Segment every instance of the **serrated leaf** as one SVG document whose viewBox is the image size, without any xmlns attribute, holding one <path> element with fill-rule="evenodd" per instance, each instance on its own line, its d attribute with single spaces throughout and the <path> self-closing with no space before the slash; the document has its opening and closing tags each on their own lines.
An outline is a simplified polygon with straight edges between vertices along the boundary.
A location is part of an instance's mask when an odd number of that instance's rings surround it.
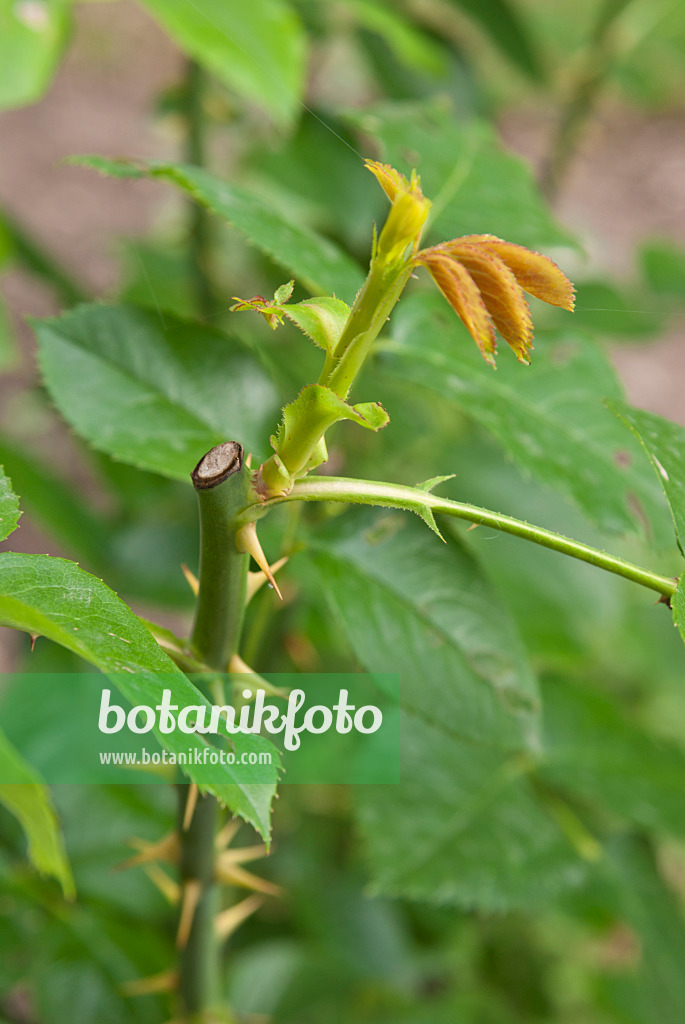
<svg viewBox="0 0 685 1024">
<path fill-rule="evenodd" d="M 659 544 L 667 544 L 668 528 L 661 494 L 640 448 L 625 431 L 621 431 L 604 405 L 604 398 L 620 399 L 623 393 L 613 368 L 600 348 L 580 332 L 568 333 L 556 344 L 548 338 L 539 339 L 529 367 L 520 366 L 511 359 L 500 358 L 496 374 L 482 361 L 470 338 L 452 318 L 438 295 L 409 295 L 398 308 L 393 319 L 388 368 L 413 384 L 425 387 L 454 402 L 494 436 L 523 472 L 572 498 L 585 513 L 606 531 L 621 532 L 650 528 Z"/>
<path fill-rule="evenodd" d="M 633 408 L 625 403 L 614 399 L 609 403 L 610 407 L 631 430 L 637 437 L 649 457 L 660 484 L 665 494 L 672 514 L 676 535 L 681 551 L 685 552 L 685 429 L 677 424 L 651 413 Z"/>
<path fill-rule="evenodd" d="M 72 899 L 75 894 L 74 882 L 64 846 L 56 814 L 47 788 L 33 768 L 25 761 L 0 729 L 0 778 L 7 781 L 0 784 L 0 801 L 19 821 L 27 837 L 29 859 L 40 873 L 50 875 L 58 880 L 67 899 Z"/>
<path fill-rule="evenodd" d="M 36 4 L 16 2 L 12 0 L 0 0 L 0 109 L 16 107 L 34 102 L 40 98 L 48 86 L 67 40 L 69 24 L 69 3 L 65 0 L 51 0 L 45 3 Z"/>
<path fill-rule="evenodd" d="M 315 344 L 329 353 L 333 351 L 342 334 L 350 312 L 350 307 L 341 300 L 331 297 L 319 297 L 288 306 L 282 306 L 282 313 L 293 321 L 303 333 L 309 337 Z"/>
<path fill-rule="evenodd" d="M 206 699 L 159 647 L 152 636 L 130 609 L 103 582 L 80 569 L 75 563 L 45 555 L 3 553 L 0 557 L 0 625 L 45 636 L 83 658 L 111 677 L 124 697 L 133 704 L 157 705 L 164 687 L 170 688 L 172 702 L 179 704 L 207 704 Z M 221 766 L 225 782 L 218 784 L 209 781 L 203 766 L 188 765 L 187 774 L 203 789 L 207 789 L 268 838 L 270 807 L 277 780 L 277 760 L 274 747 L 273 783 L 240 781 L 231 765 Z M 198 735 L 158 734 L 158 740 L 169 750 L 177 753 L 204 746 Z M 246 737 L 246 750 L 261 748 L 264 741 L 260 737 Z M 242 745 L 244 737 L 235 737 Z"/>
<path fill-rule="evenodd" d="M 132 307 L 93 305 L 80 307 L 59 317 L 33 322 L 39 345 L 39 363 L 49 394 L 69 424 L 94 447 L 132 465 L 187 482 L 193 466 L 213 446 L 225 440 L 239 440 L 249 452 L 261 453 L 277 408 L 275 389 L 254 359 L 233 338 L 219 331 L 165 314 L 163 321 L 153 312 Z"/>
<path fill-rule="evenodd" d="M 320 583 L 335 619 L 362 665 L 369 671 L 402 672 L 402 705 L 438 728 L 444 728 L 456 739 L 484 743 L 508 750 L 521 750 L 536 746 L 538 704 L 537 687 L 516 631 L 472 555 L 448 532 L 446 545 L 438 544 L 415 520 L 392 513 L 374 514 L 351 510 L 343 522 L 310 538 L 311 557 L 319 571 Z"/>
<path fill-rule="evenodd" d="M 673 743 L 656 739 L 630 721 L 615 702 L 603 692 L 562 679 L 547 682 L 543 690 L 545 733 L 545 758 L 540 770 L 541 777 L 584 804 L 599 805 L 607 814 L 621 818 L 640 828 L 657 833 L 685 836 L 685 816 L 683 812 L 683 787 L 685 783 L 685 753 Z"/>
<path fill-rule="evenodd" d="M 20 515 L 19 501 L 16 494 L 13 492 L 11 482 L 9 478 L 0 466 L 0 540 L 4 540 L 16 527 L 18 523 Z"/>
<path fill-rule="evenodd" d="M 152 177 L 167 181 L 187 192 L 197 201 L 224 219 L 282 268 L 291 273 L 313 294 L 342 294 L 351 302 L 363 282 L 363 275 L 360 267 L 332 242 L 303 225 L 290 221 L 261 196 L 241 186 L 230 184 L 197 167 L 189 165 L 155 163 L 146 167 L 125 161 L 111 161 L 95 156 L 72 158 L 71 162 L 81 166 L 86 166 L 116 177 Z"/>
<path fill-rule="evenodd" d="M 538 191 L 528 165 L 504 149 L 490 126 L 482 121 L 459 122 L 446 104 L 434 101 L 428 104 L 384 104 L 347 116 L 350 122 L 382 145 L 383 160 L 406 173 L 415 166 L 421 176 L 422 192 L 434 202 L 428 234 L 437 243 L 462 235 L 490 233 L 534 249 L 543 249 L 556 245 L 574 245 L 572 237 L 553 218 Z"/>
<path fill-rule="evenodd" d="M 676 590 L 671 600 L 671 604 L 673 612 L 674 621 L 685 643 L 685 574 L 683 574 L 678 581 Z"/>
<path fill-rule="evenodd" d="M 190 4 L 184 0 L 142 0 L 143 5 L 156 17 L 182 49 L 244 98 L 263 106 L 278 122 L 289 124 L 297 115 L 305 80 L 305 36 L 299 21 L 290 6 L 280 0 L 254 0 L 247 6 L 239 0 L 199 0 Z"/>
<path fill-rule="evenodd" d="M 526 751 L 536 748 L 537 688 L 514 628 L 472 556 L 449 533 L 446 546 L 439 545 L 412 520 L 354 514 L 345 525 L 336 524 L 311 539 L 310 555 L 335 623 L 366 670 L 400 671 L 402 719 L 402 781 L 399 786 L 358 788 L 359 818 L 373 872 L 374 887 L 384 894 L 492 910 L 535 902 L 583 876 L 583 866 L 548 814 L 537 803 L 526 779 L 529 766 Z"/>
</svg>

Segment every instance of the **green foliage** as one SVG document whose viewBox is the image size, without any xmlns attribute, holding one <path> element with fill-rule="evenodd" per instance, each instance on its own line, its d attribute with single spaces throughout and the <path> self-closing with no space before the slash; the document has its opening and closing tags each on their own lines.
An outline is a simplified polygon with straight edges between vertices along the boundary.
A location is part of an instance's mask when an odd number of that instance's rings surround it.
<svg viewBox="0 0 685 1024">
<path fill-rule="evenodd" d="M 18 3 L 13 0 L 0 0 L 0 109 L 20 106 L 34 102 L 40 97 L 49 85 L 67 39 L 69 24 L 69 0 L 50 0 L 41 4 Z"/>
<path fill-rule="evenodd" d="M 11 482 L 9 478 L 0 467 L 0 539 L 5 539 L 16 527 L 18 523 L 20 514 L 19 503 L 17 496 L 13 493 Z"/>
<path fill-rule="evenodd" d="M 348 121 L 381 146 L 382 159 L 407 174 L 415 166 L 421 176 L 422 191 L 434 201 L 427 238 L 440 241 L 471 233 L 490 233 L 534 249 L 574 244 L 572 236 L 555 221 L 540 196 L 528 167 L 520 159 L 504 151 L 491 126 L 481 121 L 458 122 L 449 106 L 438 101 L 428 104 L 389 104 L 372 107 L 348 116 Z"/>
<path fill-rule="evenodd" d="M 288 219 L 256 193 L 242 187 L 224 182 L 200 168 L 187 165 L 153 164 L 147 172 L 133 164 L 122 161 L 108 161 L 98 157 L 78 157 L 71 161 L 117 177 L 138 177 L 147 175 L 167 181 L 190 194 L 194 199 L 227 221 L 259 249 L 285 270 L 294 274 L 297 279 L 313 293 L 340 293 L 350 301 L 363 281 L 362 273 L 356 264 L 332 242 L 302 225 Z"/>
<path fill-rule="evenodd" d="M 685 552 L 685 429 L 678 425 L 654 414 L 631 408 L 624 403 L 613 401 L 610 406 L 638 438 L 650 459 L 671 510 L 677 538 L 681 551 Z"/>
<path fill-rule="evenodd" d="M 636 503 L 660 542 L 667 540 L 663 502 L 638 445 L 632 443 L 603 404 L 603 399 L 623 397 L 618 379 L 602 350 L 587 337 L 573 330 L 556 341 L 545 337 L 537 344 L 530 367 L 521 367 L 512 359 L 500 358 L 496 374 L 480 357 L 472 342 L 437 295 L 414 295 L 403 301 L 393 322 L 389 369 L 407 379 L 447 398 L 495 436 L 505 451 L 527 474 L 573 498 L 589 517 L 611 532 L 633 530 L 645 525 L 636 513 Z"/>
<path fill-rule="evenodd" d="M 191 470 L 208 449 L 229 437 L 240 437 L 248 450 L 259 453 L 278 404 L 273 387 L 261 368 L 236 340 L 216 329 L 134 308 L 96 305 L 80 307 L 58 318 L 35 322 L 40 366 L 47 389 L 65 418 L 93 446 L 135 466 L 187 481 Z"/>
<path fill-rule="evenodd" d="M 55 812 L 47 788 L 34 770 L 10 743 L 4 733 L 0 729 L 0 771 L 4 781 L 0 786 L 0 802 L 18 819 L 27 837 L 29 858 L 39 872 L 52 876 L 58 880 L 67 899 L 72 899 L 75 894 L 74 883 Z"/>
<path fill-rule="evenodd" d="M 296 116 L 304 86 L 306 43 L 301 27 L 291 8 L 281 0 L 256 0 L 247 7 L 238 0 L 201 0 L 197 3 L 188 3 L 183 0 L 141 0 L 144 6 L 155 15 L 181 48 L 245 99 L 263 106 L 277 122 L 288 125 Z"/>
<path fill-rule="evenodd" d="M 5 553 L 0 556 L 0 624 L 16 629 L 45 636 L 88 661 L 112 677 L 124 697 L 134 705 L 144 703 L 154 706 L 161 694 L 160 675 L 171 691 L 173 703 L 205 704 L 206 700 L 160 648 L 140 621 L 109 587 L 71 562 L 49 556 Z M 212 782 L 203 766 L 188 765 L 188 774 L 201 788 L 209 790 L 268 838 L 269 831 L 270 805 L 276 786 L 236 780 L 236 771 L 229 765 L 222 766 L 223 781 L 219 784 Z M 204 745 L 197 734 L 183 738 L 178 734 L 157 734 L 162 745 L 176 753 Z M 263 741 L 247 737 L 245 750 L 263 749 Z M 274 781 L 277 770 L 274 763 Z"/>
</svg>

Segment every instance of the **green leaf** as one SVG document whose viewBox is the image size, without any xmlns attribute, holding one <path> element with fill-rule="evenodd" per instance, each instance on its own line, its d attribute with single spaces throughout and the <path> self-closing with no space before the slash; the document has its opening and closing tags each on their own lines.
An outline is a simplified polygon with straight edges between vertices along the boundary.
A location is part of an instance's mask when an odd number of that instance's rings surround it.
<svg viewBox="0 0 685 1024">
<path fill-rule="evenodd" d="M 48 87 L 66 42 L 69 24 L 69 3 L 65 0 L 48 0 L 44 3 L 17 2 L 13 0 L 0 0 L 0 110 L 32 103 L 39 99 Z"/>
<path fill-rule="evenodd" d="M 329 353 L 333 351 L 342 334 L 350 312 L 350 307 L 341 300 L 331 297 L 317 297 L 289 306 L 282 306 L 282 313 L 295 323 L 301 331 L 317 345 Z"/>
<path fill-rule="evenodd" d="M 263 106 L 279 123 L 288 124 L 297 116 L 305 83 L 305 38 L 301 25 L 289 5 L 281 0 L 254 0 L 249 5 L 233 0 L 141 0 L 144 6 L 151 11 L 183 50 L 245 99 Z"/>
<path fill-rule="evenodd" d="M 129 307 L 92 305 L 80 307 L 59 317 L 34 322 L 39 346 L 39 364 L 50 395 L 69 424 L 93 446 L 135 466 L 188 482 L 193 465 L 212 447 L 223 440 L 240 440 L 250 452 L 261 453 L 277 408 L 275 390 L 262 370 L 235 340 L 219 331 L 165 314 L 163 319 L 153 312 Z"/>
<path fill-rule="evenodd" d="M 443 103 L 433 102 L 429 104 L 386 104 L 348 115 L 351 123 L 381 144 L 383 159 L 407 174 L 415 167 L 420 174 L 423 193 L 433 201 L 429 234 L 436 242 L 471 233 L 490 233 L 535 249 L 558 245 L 574 244 L 572 237 L 554 220 L 538 191 L 529 166 L 505 150 L 488 124 L 480 121 L 458 122 L 450 108 Z"/>
<path fill-rule="evenodd" d="M 152 636 L 130 609 L 101 581 L 80 569 L 75 563 L 49 556 L 5 553 L 0 556 L 0 624 L 35 634 L 43 635 L 78 655 L 112 677 L 123 696 L 133 704 L 157 705 L 164 687 L 172 690 L 172 702 L 179 704 L 207 704 L 205 698 L 159 647 Z M 272 784 L 239 780 L 230 764 L 222 767 L 225 783 L 211 783 L 203 766 L 188 766 L 187 773 L 203 790 L 208 789 L 267 838 L 269 833 L 270 806 L 275 790 L 278 769 L 274 760 Z M 198 735 L 156 734 L 164 747 L 177 753 L 204 745 Z M 264 749 L 261 737 L 247 737 L 246 749 Z"/>
<path fill-rule="evenodd" d="M 50 875 L 58 880 L 67 899 L 72 899 L 75 895 L 74 883 L 55 812 L 47 788 L 32 767 L 27 764 L 0 729 L 0 777 L 10 782 L 0 784 L 0 801 L 19 821 L 27 837 L 29 859 L 40 873 Z"/>
<path fill-rule="evenodd" d="M 390 49 L 398 61 L 411 71 L 420 71 L 432 76 L 444 75 L 446 68 L 446 53 L 434 39 L 398 12 L 371 0 L 346 0 L 346 7 L 356 19 L 359 25 L 380 36 Z"/>
<path fill-rule="evenodd" d="M 0 437 L 0 460 L 11 474 L 14 484 L 21 493 L 23 505 L 55 538 L 66 546 L 67 551 L 86 560 L 91 568 L 107 565 L 108 549 L 113 540 L 106 521 L 97 517 L 88 507 L 80 493 L 75 490 L 72 481 L 67 482 L 47 465 L 4 437 Z"/>
<path fill-rule="evenodd" d="M 367 671 L 402 672 L 402 706 L 459 740 L 479 742 L 513 751 L 535 746 L 538 708 L 537 687 L 515 629 L 472 555 L 448 532 L 446 545 L 438 543 L 416 520 L 391 512 L 380 515 L 356 510 L 345 515 L 343 522 L 310 538 L 310 556 L 319 571 L 319 580 L 337 624 Z"/>
<path fill-rule="evenodd" d="M 684 642 L 685 642 L 685 573 L 680 578 L 671 602 L 675 624 L 679 630 Z"/>
<path fill-rule="evenodd" d="M 672 515 L 677 538 L 681 551 L 685 552 L 685 429 L 681 426 L 654 414 L 633 408 L 623 402 L 612 400 L 609 404 L 612 409 L 637 437 L 650 459 L 668 502 Z"/>
<path fill-rule="evenodd" d="M 537 341 L 531 365 L 523 367 L 505 352 L 495 372 L 484 362 L 469 335 L 438 294 L 428 293 L 407 297 L 398 308 L 392 321 L 391 369 L 401 377 L 448 398 L 491 433 L 523 471 L 574 499 L 581 509 L 606 531 L 624 532 L 649 524 L 659 542 L 668 542 L 662 499 L 642 452 L 618 426 L 602 402 L 607 397 L 621 399 L 622 391 L 614 371 L 601 349 L 580 333 L 567 334 L 556 344 L 546 337 Z"/>
<path fill-rule="evenodd" d="M 545 757 L 540 772 L 541 777 L 583 803 L 598 804 L 606 814 L 619 817 L 645 830 L 685 837 L 685 818 L 683 814 L 683 784 L 685 780 L 685 753 L 672 743 L 655 739 L 628 719 L 617 704 L 605 693 L 561 679 L 548 682 L 543 689 L 545 732 Z"/>
<path fill-rule="evenodd" d="M 18 498 L 12 489 L 11 482 L 9 478 L 0 466 L 0 540 L 4 540 L 16 528 L 21 513 L 20 511 Z"/>
<path fill-rule="evenodd" d="M 539 56 L 526 24 L 522 19 L 516 6 L 505 0 L 452 0 L 453 4 L 460 7 L 479 23 L 502 53 L 506 56 L 521 70 L 531 78 L 538 81 L 544 77 Z"/>
<path fill-rule="evenodd" d="M 557 827 L 538 806 L 526 778 L 530 763 L 526 751 L 537 748 L 537 688 L 514 628 L 471 554 L 449 533 L 446 546 L 438 544 L 413 520 L 390 515 L 372 516 L 355 513 L 311 539 L 309 557 L 314 564 L 336 628 L 342 632 L 365 670 L 401 673 L 402 781 L 398 786 L 358 788 L 359 819 L 372 868 L 375 888 L 384 894 L 492 910 L 525 905 L 539 899 L 582 875 L 582 865 Z"/>
<path fill-rule="evenodd" d="M 342 294 L 351 302 L 363 282 L 363 275 L 358 265 L 332 242 L 304 226 L 287 219 L 273 206 L 256 193 L 241 186 L 229 184 L 201 169 L 190 165 L 170 164 L 152 164 L 146 169 L 124 161 L 111 161 L 95 156 L 73 158 L 71 162 L 118 177 L 143 177 L 147 175 L 167 181 L 187 192 L 197 201 L 228 222 L 278 265 L 294 275 L 313 294 Z"/>
</svg>

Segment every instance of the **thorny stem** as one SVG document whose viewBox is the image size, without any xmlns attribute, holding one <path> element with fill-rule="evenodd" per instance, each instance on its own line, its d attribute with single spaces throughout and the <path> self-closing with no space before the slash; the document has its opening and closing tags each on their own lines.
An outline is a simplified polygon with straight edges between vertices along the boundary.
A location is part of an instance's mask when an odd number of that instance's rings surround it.
<svg viewBox="0 0 685 1024">
<path fill-rule="evenodd" d="M 210 668 L 223 672 L 238 645 L 244 613 L 249 556 L 238 553 L 235 542 L 236 514 L 246 505 L 250 475 L 243 469 L 243 447 L 233 441 L 212 448 L 191 474 L 199 502 L 201 543 L 198 598 L 191 645 L 200 660 Z M 220 999 L 219 966 L 220 950 L 213 930 L 217 903 L 214 876 L 214 844 L 219 806 L 212 796 L 199 800 L 188 829 L 181 832 L 181 879 L 185 892 L 189 884 L 198 887 L 200 893 L 187 942 L 180 954 L 179 987 L 184 1009 L 191 1020 L 217 1005 Z M 190 788 L 184 785 L 179 788 L 181 821 Z"/>
<path fill-rule="evenodd" d="M 583 543 L 503 514 L 480 508 L 476 506 L 439 497 L 416 488 L 382 482 L 330 477 L 313 477 L 296 482 L 290 494 L 268 500 L 262 507 L 290 500 L 325 501 L 365 504 L 413 510 L 420 513 L 424 510 L 448 515 L 480 525 L 488 526 L 530 541 L 578 559 L 630 580 L 659 593 L 668 601 L 675 593 L 677 582 L 674 578 L 663 576 Z"/>
</svg>

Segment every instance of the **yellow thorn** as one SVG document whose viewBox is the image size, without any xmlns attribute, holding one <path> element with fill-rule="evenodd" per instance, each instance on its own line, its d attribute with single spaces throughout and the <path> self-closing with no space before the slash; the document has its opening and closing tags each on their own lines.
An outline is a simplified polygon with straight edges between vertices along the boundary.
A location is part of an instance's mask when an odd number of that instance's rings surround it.
<svg viewBox="0 0 685 1024">
<path fill-rule="evenodd" d="M 192 879 L 185 882 L 183 889 L 181 904 L 181 910 L 176 940 L 177 949 L 184 949 L 187 944 L 191 931 L 195 913 L 202 891 L 202 883 L 196 879 Z"/>
<path fill-rule="evenodd" d="M 261 571 L 257 572 L 248 572 L 246 600 L 247 605 L 267 580 L 266 575 Z M 289 557 L 283 557 L 276 562 L 271 566 L 271 570 L 274 576 L 287 562 Z"/>
<path fill-rule="evenodd" d="M 222 863 L 229 864 L 234 864 L 245 863 L 268 856 L 268 852 L 264 844 L 261 844 L 252 846 L 236 848 L 224 851 L 221 855 L 220 859 Z"/>
<path fill-rule="evenodd" d="M 149 977 L 135 980 L 121 984 L 120 989 L 123 995 L 129 997 L 141 996 L 150 994 L 170 992 L 176 989 L 178 982 L 178 974 L 174 971 L 166 971 Z"/>
<path fill-rule="evenodd" d="M 183 562 L 181 568 L 187 582 L 195 597 L 197 597 L 199 592 L 199 580 Z"/>
<path fill-rule="evenodd" d="M 236 546 L 239 552 L 249 553 L 265 575 L 267 579 L 282 601 L 282 595 L 280 591 L 267 561 L 256 533 L 256 524 L 254 522 L 244 525 L 236 534 Z"/>
<path fill-rule="evenodd" d="M 248 453 L 245 459 L 245 465 L 247 469 L 251 469 L 252 459 L 252 452 Z"/>
<path fill-rule="evenodd" d="M 473 523 L 468 527 L 466 532 L 469 532 L 477 528 L 481 524 L 477 523 Z"/>
<path fill-rule="evenodd" d="M 144 871 L 152 882 L 171 906 L 175 906 L 180 902 L 181 896 L 181 886 L 165 872 L 159 864 L 154 863 L 145 866 Z"/>
<path fill-rule="evenodd" d="M 283 895 L 282 888 L 266 880 L 247 871 L 238 865 L 224 860 L 224 854 L 217 859 L 216 868 L 216 880 L 223 884 L 235 885 L 268 895 L 276 897 Z"/>
<path fill-rule="evenodd" d="M 198 786 L 192 781 L 189 786 L 186 804 L 185 804 L 182 828 L 184 832 L 188 831 L 193 817 L 197 802 L 198 796 Z"/>
<path fill-rule="evenodd" d="M 282 688 L 278 688 L 274 686 L 248 666 L 236 653 L 231 658 L 228 667 L 228 673 L 241 676 L 248 675 L 255 681 L 250 684 L 256 689 L 263 689 L 266 693 L 280 698 L 287 699 L 289 695 L 290 691 Z M 244 681 L 240 684 L 241 688 L 245 685 Z"/>
<path fill-rule="evenodd" d="M 222 941 L 228 938 L 239 926 L 245 920 L 261 906 L 264 901 L 262 897 L 257 895 L 251 895 L 237 904 L 224 910 L 215 917 L 214 925 L 217 938 Z"/>
<path fill-rule="evenodd" d="M 179 839 L 176 831 L 166 835 L 161 839 L 154 843 L 135 838 L 129 839 L 129 845 L 140 852 L 116 866 L 115 871 L 123 871 L 137 866 L 155 861 L 162 860 L 177 864 L 179 857 Z"/>
</svg>

